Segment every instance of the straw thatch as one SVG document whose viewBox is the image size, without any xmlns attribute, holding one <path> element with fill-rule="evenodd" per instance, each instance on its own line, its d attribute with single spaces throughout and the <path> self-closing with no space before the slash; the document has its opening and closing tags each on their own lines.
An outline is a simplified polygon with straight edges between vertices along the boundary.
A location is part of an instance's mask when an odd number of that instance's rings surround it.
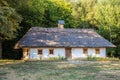
<svg viewBox="0 0 120 80">
<path fill-rule="evenodd" d="M 29 30 L 23 37 L 16 45 L 17 48 L 28 47 L 87 47 L 91 48 L 102 47 L 115 47 L 115 45 L 113 45 L 113 44 L 102 37 L 92 29 L 66 29 L 50 28 L 43 28 L 37 27 L 33 27 L 29 29 Z"/>
</svg>

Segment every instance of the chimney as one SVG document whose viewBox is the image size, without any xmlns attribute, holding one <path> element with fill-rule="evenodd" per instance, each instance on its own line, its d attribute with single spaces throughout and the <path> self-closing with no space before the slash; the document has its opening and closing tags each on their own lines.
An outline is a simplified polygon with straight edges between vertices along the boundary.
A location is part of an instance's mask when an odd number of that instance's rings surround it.
<svg viewBox="0 0 120 80">
<path fill-rule="evenodd" d="M 64 29 L 64 24 L 65 24 L 64 20 L 58 20 L 58 28 L 60 29 Z"/>
</svg>

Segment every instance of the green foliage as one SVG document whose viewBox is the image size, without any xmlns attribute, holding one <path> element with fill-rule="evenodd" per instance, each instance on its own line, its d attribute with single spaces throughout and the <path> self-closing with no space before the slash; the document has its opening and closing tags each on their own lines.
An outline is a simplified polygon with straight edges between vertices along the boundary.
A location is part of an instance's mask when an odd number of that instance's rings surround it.
<svg viewBox="0 0 120 80">
<path fill-rule="evenodd" d="M 116 4 L 116 2 L 116 0 L 111 0 L 113 1 L 104 1 L 98 4 L 97 8 L 96 6 L 96 12 L 95 10 L 96 13 L 95 18 L 97 22 L 100 27 L 98 28 L 101 28 L 106 31 L 103 33 L 107 32 L 108 33 L 109 32 L 110 33 L 109 40 L 113 41 L 113 39 L 117 37 L 116 30 L 118 30 L 120 25 L 120 18 L 119 20 L 120 16 L 119 14 L 120 14 L 119 8 L 120 6 Z M 117 1 L 119 4 L 120 2 L 120 1 Z"/>
<path fill-rule="evenodd" d="M 22 19 L 20 15 L 16 12 L 14 8 L 10 7 L 6 0 L 1 0 L 0 3 L 0 45 L 4 39 L 5 40 L 9 40 L 15 38 L 17 35 L 17 30 L 20 29 L 19 24 L 20 23 Z M 2 48 L 1 50 L 2 46 L 1 44 L 0 46 L 0 58 L 2 58 Z M 8 46 L 7 48 L 9 48 Z"/>
<path fill-rule="evenodd" d="M 86 0 L 81 0 L 78 2 L 73 4 L 74 6 L 73 5 L 73 10 L 72 14 L 74 17 L 77 23 L 77 27 L 84 28 L 92 28 L 96 27 L 94 19 L 94 11 L 93 13 L 94 9 L 95 5 L 96 7 L 97 1 L 98 0 L 88 0 L 90 1 Z"/>
<path fill-rule="evenodd" d="M 70 3 L 69 3 L 64 0 L 45 0 L 47 1 L 43 0 L 18 0 L 19 1 L 15 0 L 13 0 L 9 1 L 10 0 L 7 1 L 11 4 L 10 5 L 16 9 L 18 13 L 22 15 L 23 19 L 20 25 L 23 26 L 30 28 L 32 26 L 48 27 L 55 27 L 57 25 L 57 21 L 60 19 L 64 19 L 66 23 L 66 27 L 73 27 L 74 23 L 73 16 L 72 18 L 71 12 L 72 14 L 72 9 Z M 19 5 L 18 3 L 19 3 L 20 3 Z M 17 3 L 18 5 L 17 7 Z M 12 3 L 13 2 L 15 3 Z M 26 3 L 23 3 L 24 2 Z"/>
<path fill-rule="evenodd" d="M 119 11 L 120 5 L 120 0 L 0 0 L 0 39 L 7 39 L 12 39 L 12 42 L 13 43 L 10 43 L 11 41 L 4 41 L 5 44 L 2 44 L 5 46 L 3 52 L 7 53 L 5 54 L 12 53 L 10 54 L 17 52 L 13 50 L 13 48 L 14 44 L 27 32 L 29 28 L 33 26 L 48 27 L 56 27 L 57 25 L 57 21 L 60 19 L 64 19 L 66 24 L 65 25 L 66 28 L 93 28 L 97 30 L 101 35 L 116 45 L 117 45 L 117 48 L 113 50 L 112 48 L 112 54 L 110 49 L 107 51 L 112 55 L 114 51 L 114 55 L 112 56 L 120 56 L 120 31 L 120 9 Z M 14 38 L 17 34 L 17 38 L 15 39 L 13 39 L 11 38 Z M 11 47 L 9 51 L 5 51 L 10 47 Z M 22 22 L 21 20 L 21 16 L 23 17 Z M 21 29 L 19 31 L 19 24 Z M 18 31 L 18 33 L 15 32 Z M 11 46 L 6 46 L 9 45 Z"/>
<path fill-rule="evenodd" d="M 16 11 L 14 11 L 16 10 L 8 6 L 7 2 L 3 0 L 4 1 L 0 1 L 1 2 L 0 5 L 0 39 L 11 39 L 15 37 L 17 33 L 16 33 L 19 28 L 19 23 L 21 20 L 22 19 L 20 15 L 18 15 Z"/>
<path fill-rule="evenodd" d="M 119 59 L 117 58 L 107 58 L 109 57 L 104 58 L 100 57 L 96 57 L 88 56 L 87 59 L 89 61 L 119 61 Z"/>
<path fill-rule="evenodd" d="M 19 30 L 19 23 L 17 23 L 21 21 L 21 17 L 17 14 L 13 8 L 7 7 L 0 7 L 0 36 L 1 34 L 0 39 L 10 39 L 15 37 L 17 33 L 16 32 L 18 28 Z"/>
<path fill-rule="evenodd" d="M 20 28 L 22 29 L 19 30 L 17 38 L 12 41 L 14 43 L 9 43 L 11 41 L 5 41 L 3 45 L 6 46 L 9 44 L 13 46 L 9 46 L 12 47 L 9 49 L 11 49 L 10 51 L 6 51 L 7 48 L 8 50 L 8 47 L 4 47 L 3 53 L 4 51 L 6 55 L 11 51 L 11 54 L 15 53 L 15 51 L 13 49 L 15 43 L 27 32 L 29 28 L 34 26 L 47 27 L 56 27 L 57 25 L 57 21 L 60 19 L 64 19 L 66 24 L 65 23 L 65 27 L 74 27 L 74 20 L 71 14 L 72 12 L 71 5 L 64 0 L 60 1 L 62 0 L 7 0 L 7 1 L 12 8 L 16 8 L 15 9 L 23 18 L 20 24 Z M 7 45 L 6 43 L 7 43 L 8 43 Z"/>
<path fill-rule="evenodd" d="M 98 59 L 95 57 L 89 56 L 88 55 L 87 60 L 92 61 L 94 61 Z"/>
<path fill-rule="evenodd" d="M 44 59 L 41 58 L 43 57 L 40 57 L 40 60 L 50 60 L 51 62 L 51 60 L 55 61 L 59 60 L 57 61 L 64 60 L 66 59 L 63 57 L 59 57 L 61 56 L 57 57 L 52 57 Z"/>
<path fill-rule="evenodd" d="M 102 35 L 103 37 L 107 39 L 111 42 L 117 46 L 118 46 L 114 51 L 115 52 L 113 56 L 120 56 L 120 50 L 119 45 L 120 47 L 119 43 L 120 45 L 120 38 L 119 34 L 120 36 L 119 30 L 120 32 L 120 9 L 119 11 L 120 6 L 119 3 L 120 5 L 120 0 L 88 0 L 90 1 L 83 0 L 79 0 L 79 2 L 73 2 L 71 3 L 75 6 L 73 6 L 73 10 L 72 14 L 74 17 L 77 24 L 77 27 L 84 28 L 92 28 L 96 29 L 98 33 Z M 109 51 L 110 55 L 111 50 L 109 50 L 110 52 Z"/>
<path fill-rule="evenodd" d="M 23 6 L 27 5 L 27 4 L 29 0 L 6 0 L 4 1 L 8 1 L 6 2 L 10 5 L 9 6 L 15 9 L 17 9 L 22 6 L 25 5 Z"/>
<path fill-rule="evenodd" d="M 120 42 L 120 37 L 119 39 L 120 35 L 119 37 L 120 33 L 119 34 L 120 29 L 120 9 L 119 11 L 120 6 L 119 3 L 120 5 L 120 0 L 106 0 L 108 1 L 103 1 L 99 2 L 95 8 L 96 10 L 95 9 L 95 14 L 94 16 L 97 24 L 99 28 L 98 32 L 107 39 L 116 45 L 119 46 Z M 120 52 L 119 47 L 117 49 L 113 49 L 116 50 L 114 56 L 120 56 Z"/>
<path fill-rule="evenodd" d="M 28 0 L 28 2 L 26 4 L 19 6 L 18 10 L 17 8 L 18 13 L 22 15 L 23 17 L 23 19 L 21 25 L 25 27 L 27 27 L 23 25 L 26 24 L 27 26 L 27 23 L 29 27 L 32 26 L 42 26 L 42 22 L 44 22 L 42 20 L 44 19 L 45 5 L 43 0 Z"/>
<path fill-rule="evenodd" d="M 71 7 L 70 3 L 69 3 L 64 0 L 48 0 L 47 4 L 47 8 L 45 14 L 46 14 L 45 17 L 45 21 L 44 22 L 48 24 L 47 26 L 53 27 L 57 25 L 57 21 L 61 19 L 65 20 L 65 27 L 74 27 L 74 20 L 72 14 L 71 16 L 72 11 L 72 7 Z"/>
</svg>

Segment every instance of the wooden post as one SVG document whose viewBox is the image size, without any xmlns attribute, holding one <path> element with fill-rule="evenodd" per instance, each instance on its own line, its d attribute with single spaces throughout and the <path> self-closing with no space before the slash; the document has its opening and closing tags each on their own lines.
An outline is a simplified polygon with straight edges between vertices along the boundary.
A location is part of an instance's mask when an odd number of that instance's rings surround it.
<svg viewBox="0 0 120 80">
<path fill-rule="evenodd" d="M 0 59 L 2 59 L 2 41 L 0 39 Z"/>
<path fill-rule="evenodd" d="M 29 58 L 29 49 L 27 48 L 23 48 L 23 60 L 28 60 Z"/>
</svg>

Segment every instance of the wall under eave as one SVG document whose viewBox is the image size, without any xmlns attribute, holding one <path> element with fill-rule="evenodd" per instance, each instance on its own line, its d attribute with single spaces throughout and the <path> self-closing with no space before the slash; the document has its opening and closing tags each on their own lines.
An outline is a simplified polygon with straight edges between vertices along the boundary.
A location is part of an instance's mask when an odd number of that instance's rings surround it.
<svg viewBox="0 0 120 80">
<path fill-rule="evenodd" d="M 61 57 L 65 58 L 66 57 L 65 54 L 65 48 L 30 48 L 29 51 L 29 59 L 47 59 L 53 57 Z M 72 58 L 72 59 L 79 58 L 86 58 L 87 56 L 102 57 L 106 57 L 106 48 L 99 48 L 100 50 L 100 54 L 96 54 L 95 48 L 87 48 L 88 50 L 88 54 L 84 54 L 83 52 L 83 48 L 71 48 Z M 49 49 L 54 49 L 54 53 L 53 51 L 54 54 L 49 54 Z M 42 55 L 38 55 L 38 49 L 42 49 Z"/>
<path fill-rule="evenodd" d="M 106 54 L 106 48 L 101 48 L 100 53 L 101 53 L 100 56 L 103 57 L 107 57 Z"/>
<path fill-rule="evenodd" d="M 96 54 L 95 48 L 87 48 L 88 50 L 88 54 L 83 54 L 83 48 L 72 48 L 72 59 L 79 58 L 86 58 L 87 56 L 98 57 L 106 57 L 106 48 L 99 48 L 100 50 L 100 54 Z"/>
<path fill-rule="evenodd" d="M 30 59 L 45 59 L 55 57 L 61 57 L 65 58 L 65 49 L 63 48 L 30 48 Z M 49 49 L 54 49 L 54 53 L 53 51 L 54 54 L 49 54 Z M 42 55 L 38 55 L 38 49 L 42 49 Z"/>
<path fill-rule="evenodd" d="M 39 59 L 38 50 L 37 48 L 30 48 L 29 54 L 29 58 L 32 59 Z"/>
</svg>

